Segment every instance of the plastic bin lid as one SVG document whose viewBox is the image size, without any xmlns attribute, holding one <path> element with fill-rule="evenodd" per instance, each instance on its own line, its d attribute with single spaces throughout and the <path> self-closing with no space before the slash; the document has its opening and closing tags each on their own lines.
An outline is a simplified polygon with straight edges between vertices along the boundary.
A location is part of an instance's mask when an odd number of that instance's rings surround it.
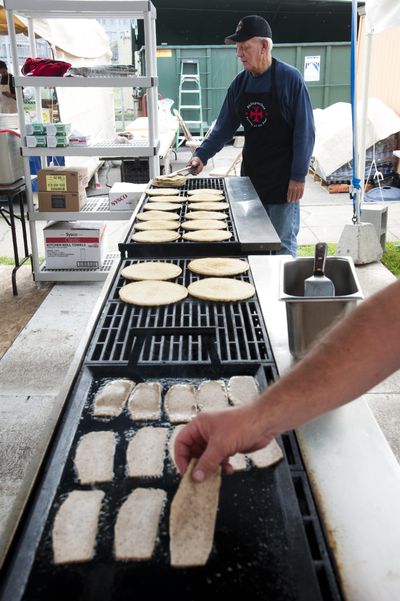
<svg viewBox="0 0 400 601">
<path fill-rule="evenodd" d="M 393 201 L 400 200 L 400 188 L 395 187 L 391 186 L 381 186 L 380 188 L 378 187 L 372 189 L 366 193 L 365 198 L 366 201 L 381 201 L 383 197 L 383 201 Z"/>
</svg>

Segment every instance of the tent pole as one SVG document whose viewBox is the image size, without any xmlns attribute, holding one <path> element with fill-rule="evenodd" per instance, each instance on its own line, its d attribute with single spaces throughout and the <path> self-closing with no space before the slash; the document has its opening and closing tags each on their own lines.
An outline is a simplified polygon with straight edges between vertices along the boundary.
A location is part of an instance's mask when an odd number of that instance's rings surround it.
<svg viewBox="0 0 400 601">
<path fill-rule="evenodd" d="M 364 201 L 365 191 L 365 176 L 366 150 L 366 137 L 368 118 L 368 102 L 369 94 L 370 70 L 372 43 L 372 32 L 367 32 L 365 39 L 365 46 L 363 70 L 362 91 L 362 103 L 360 119 L 360 145 L 358 169 L 358 177 L 362 183 L 361 189 L 357 195 L 357 216 L 359 216 L 361 212 L 361 207 Z"/>
</svg>

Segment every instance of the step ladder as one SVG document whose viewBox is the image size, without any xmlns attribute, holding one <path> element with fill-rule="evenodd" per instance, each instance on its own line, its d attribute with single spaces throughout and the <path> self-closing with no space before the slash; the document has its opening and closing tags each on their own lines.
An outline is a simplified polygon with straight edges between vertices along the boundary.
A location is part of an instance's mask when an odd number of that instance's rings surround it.
<svg viewBox="0 0 400 601">
<path fill-rule="evenodd" d="M 179 87 L 179 96 L 178 100 L 179 108 L 179 112 L 186 124 L 202 139 L 204 133 L 203 126 L 202 101 L 200 77 L 199 65 L 199 61 L 194 59 L 182 59 L 181 63 Z M 177 138 L 177 147 L 185 139 L 184 136 L 180 136 L 178 131 Z"/>
</svg>

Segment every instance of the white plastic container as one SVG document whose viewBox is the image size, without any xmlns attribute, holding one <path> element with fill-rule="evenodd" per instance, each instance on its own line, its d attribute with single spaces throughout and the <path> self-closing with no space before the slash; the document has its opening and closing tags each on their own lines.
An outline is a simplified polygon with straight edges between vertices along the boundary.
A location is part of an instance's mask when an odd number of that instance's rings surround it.
<svg viewBox="0 0 400 601">
<path fill-rule="evenodd" d="M 23 163 L 20 151 L 21 144 L 19 135 L 16 133 L 12 133 L 12 130 L 8 131 L 0 131 L 0 184 L 4 185 L 11 184 L 24 176 Z"/>
</svg>

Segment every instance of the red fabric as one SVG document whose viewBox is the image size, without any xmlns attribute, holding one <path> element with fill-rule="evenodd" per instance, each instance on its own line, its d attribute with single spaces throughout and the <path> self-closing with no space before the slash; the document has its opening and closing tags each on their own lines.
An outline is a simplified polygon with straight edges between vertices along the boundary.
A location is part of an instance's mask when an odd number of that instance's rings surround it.
<svg viewBox="0 0 400 601">
<path fill-rule="evenodd" d="M 21 70 L 23 75 L 44 76 L 63 76 L 66 72 L 71 66 L 68 62 L 53 60 L 49 59 L 31 58 L 27 58 L 24 63 Z"/>
</svg>

